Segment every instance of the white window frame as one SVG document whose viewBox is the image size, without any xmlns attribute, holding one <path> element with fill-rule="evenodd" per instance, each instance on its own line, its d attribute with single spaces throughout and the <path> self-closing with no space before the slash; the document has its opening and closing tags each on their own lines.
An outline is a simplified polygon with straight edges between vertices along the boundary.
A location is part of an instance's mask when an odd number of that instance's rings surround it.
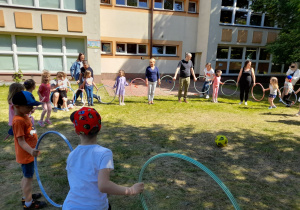
<svg viewBox="0 0 300 210">
<path fill-rule="evenodd" d="M 180 12 L 184 11 L 184 1 L 182 0 L 177 0 L 176 1 L 178 1 L 182 2 L 182 10 L 175 10 L 175 1 L 173 0 L 173 10 L 165 9 L 164 8 L 164 0 L 161 0 L 162 4 L 162 8 L 155 8 L 154 6 L 154 9 L 159 10 L 173 11 L 177 11 Z"/>
<path fill-rule="evenodd" d="M 117 4 L 117 0 L 116 3 L 116 5 L 119 6 L 131 7 L 136 8 L 149 8 L 149 0 L 147 0 L 147 6 L 145 7 L 140 7 L 139 4 L 139 0 L 137 0 L 137 6 L 131 6 L 127 5 L 127 0 L 124 0 L 124 4 Z"/>
<path fill-rule="evenodd" d="M 241 62 L 241 67 L 243 67 L 245 62 L 248 60 L 245 58 L 246 54 L 246 49 L 249 48 L 256 48 L 256 58 L 255 60 L 251 60 L 251 62 L 255 63 L 255 69 L 254 67 L 255 73 L 255 74 L 260 76 L 265 75 L 269 76 L 272 75 L 278 75 L 278 73 L 276 74 L 272 74 L 271 69 L 272 71 L 272 63 L 273 65 L 272 58 L 272 54 L 270 54 L 270 59 L 268 60 L 261 60 L 259 59 L 261 50 L 266 48 L 262 47 L 250 46 L 242 46 L 243 50 L 242 59 L 231 59 L 231 49 L 237 47 L 242 47 L 237 45 L 233 46 L 224 45 L 220 45 L 217 47 L 224 47 L 228 48 L 228 53 L 227 58 L 221 59 L 222 58 L 217 58 L 217 52 L 216 55 L 216 62 L 227 62 L 226 72 L 224 72 L 224 75 L 238 75 L 238 73 L 229 73 L 229 70 L 230 62 Z M 269 65 L 267 72 L 269 72 L 266 74 L 258 74 L 257 69 L 258 71 L 258 64 L 260 63 L 268 63 Z M 284 65 L 282 65 L 281 71 L 281 75 L 283 73 L 284 69 Z"/>
<path fill-rule="evenodd" d="M 116 43 L 116 54 L 119 55 L 147 55 L 147 44 L 130 43 L 123 43 L 119 42 L 121 43 Z M 128 53 L 127 50 L 127 44 L 135 44 L 136 46 L 136 52 L 138 53 Z M 124 44 L 125 46 L 125 51 L 123 52 L 117 52 L 117 45 L 120 44 Z M 140 53 L 139 50 L 139 46 L 141 45 L 145 45 L 146 47 L 146 53 Z"/>
<path fill-rule="evenodd" d="M 62 57 L 62 59 L 63 71 L 68 73 L 70 69 L 67 69 L 67 57 L 78 57 L 78 53 L 67 53 L 66 44 L 66 39 L 69 38 L 69 37 L 47 36 L 34 36 L 37 40 L 37 52 L 28 52 L 18 51 L 17 49 L 16 36 L 28 36 L 26 35 L 11 34 L 12 46 L 12 51 L 0 51 L 0 55 L 13 55 L 13 62 L 14 70 L 0 70 L 0 72 L 18 72 L 19 68 L 18 61 L 18 56 L 21 55 L 37 56 L 38 58 L 38 70 L 24 70 L 23 72 L 29 73 L 33 73 L 40 72 L 44 70 L 44 62 L 43 60 L 44 56 Z M 59 52 L 43 52 L 42 39 L 44 37 L 49 37 L 60 38 L 62 42 L 62 52 L 58 53 Z M 85 44 L 84 48 L 86 52 L 86 40 L 83 39 Z M 52 71 L 50 72 L 56 72 L 56 70 Z"/>
<path fill-rule="evenodd" d="M 174 45 L 165 45 L 155 44 L 154 46 L 153 44 L 153 48 L 155 46 L 162 46 L 163 48 L 163 54 L 154 54 L 153 52 L 153 56 L 166 56 L 170 57 L 177 56 L 178 46 Z M 168 46 L 177 48 L 176 49 L 176 53 L 174 54 L 166 54 L 166 47 Z"/>
<path fill-rule="evenodd" d="M 190 11 L 189 9 L 189 4 L 188 6 L 188 12 L 191 13 L 197 13 L 197 2 L 189 1 L 189 3 L 190 5 L 190 3 L 195 5 L 195 11 Z"/>
<path fill-rule="evenodd" d="M 222 11 L 231 11 L 232 13 L 232 19 L 230 23 L 225 23 L 219 22 L 221 26 L 222 25 L 227 25 L 242 26 L 246 26 L 260 28 L 269 28 L 273 29 L 274 28 L 278 28 L 278 27 L 275 22 L 274 27 L 264 26 L 265 13 L 257 13 L 256 11 L 256 14 L 260 14 L 262 15 L 261 24 L 258 26 L 254 25 L 250 25 L 250 22 L 251 14 L 255 12 L 254 11 L 250 9 L 252 2 L 251 0 L 248 1 L 248 9 L 240 8 L 236 6 L 238 0 L 234 0 L 233 6 L 232 7 L 228 6 L 221 6 L 221 9 L 220 18 L 221 16 Z M 246 24 L 235 24 L 235 18 L 236 12 L 245 12 L 247 13 L 247 17 Z"/>
<path fill-rule="evenodd" d="M 62 11 L 79 12 L 79 13 L 86 12 L 86 0 L 82 0 L 83 2 L 83 11 L 73 10 L 68 9 L 64 9 L 64 1 L 66 0 L 59 0 L 60 4 L 60 8 L 54 8 L 40 7 L 39 4 L 39 0 L 33 0 L 33 6 L 19 5 L 14 4 L 13 5 L 12 0 L 7 0 L 7 3 L 0 3 L 0 6 L 8 6 L 12 7 L 27 8 L 34 8 L 43 10 L 47 10 Z"/>
</svg>

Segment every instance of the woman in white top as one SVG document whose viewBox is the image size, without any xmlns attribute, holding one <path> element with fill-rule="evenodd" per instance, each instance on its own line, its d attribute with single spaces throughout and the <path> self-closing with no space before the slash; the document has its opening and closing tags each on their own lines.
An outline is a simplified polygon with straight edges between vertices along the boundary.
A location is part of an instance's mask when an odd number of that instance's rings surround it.
<svg viewBox="0 0 300 210">
<path fill-rule="evenodd" d="M 292 85 L 295 86 L 295 85 L 298 81 L 300 77 L 300 70 L 298 69 L 298 65 L 295 63 L 291 63 L 291 65 L 290 65 L 288 70 L 286 74 L 287 76 L 290 75 L 292 76 Z"/>
</svg>

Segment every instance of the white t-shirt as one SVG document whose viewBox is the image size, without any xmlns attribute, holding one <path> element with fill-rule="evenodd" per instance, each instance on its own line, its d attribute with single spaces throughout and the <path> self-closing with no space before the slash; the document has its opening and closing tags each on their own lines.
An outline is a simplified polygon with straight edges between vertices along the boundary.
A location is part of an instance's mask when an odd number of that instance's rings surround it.
<svg viewBox="0 0 300 210">
<path fill-rule="evenodd" d="M 272 88 L 274 87 L 270 84 L 269 86 L 270 90 L 270 94 L 273 95 L 277 95 L 277 89 L 276 88 Z"/>
<path fill-rule="evenodd" d="M 113 156 L 112 151 L 106 148 L 96 144 L 97 145 L 80 145 L 74 150 L 68 156 L 66 169 L 67 171 L 70 190 L 63 205 L 63 210 L 75 210 L 79 209 L 84 210 L 107 210 L 109 206 L 108 205 L 107 193 L 101 193 L 98 187 L 98 174 L 101 169 L 109 168 L 110 169 L 114 169 L 113 160 Z"/>
<path fill-rule="evenodd" d="M 214 71 L 211 67 L 210 72 L 209 70 L 208 72 L 206 67 L 204 70 L 204 75 L 206 79 L 205 80 L 205 81 L 209 81 L 213 79 Z"/>
<path fill-rule="evenodd" d="M 85 78 L 84 80 L 86 81 L 85 86 L 93 86 L 93 77 L 89 77 L 91 78 Z"/>
<path fill-rule="evenodd" d="M 289 68 L 286 74 L 287 75 L 293 74 L 292 79 L 292 85 L 295 86 L 295 85 L 299 79 L 300 77 L 300 70 L 298 69 L 294 71 L 290 69 Z"/>
</svg>

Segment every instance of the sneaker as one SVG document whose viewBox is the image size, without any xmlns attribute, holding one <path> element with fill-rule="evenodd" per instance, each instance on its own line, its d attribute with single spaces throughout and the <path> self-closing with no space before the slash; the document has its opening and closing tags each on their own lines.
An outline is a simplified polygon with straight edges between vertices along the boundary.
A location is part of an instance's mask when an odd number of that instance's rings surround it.
<svg viewBox="0 0 300 210">
<path fill-rule="evenodd" d="M 274 105 L 273 107 L 272 105 L 272 108 L 276 108 L 278 107 Z"/>
<path fill-rule="evenodd" d="M 245 103 L 246 107 L 248 105 L 246 101 Z"/>
<path fill-rule="evenodd" d="M 123 101 L 122 105 L 125 106 L 125 103 Z M 152 104 L 153 104 L 153 103 L 152 102 Z"/>
<path fill-rule="evenodd" d="M 49 120 L 45 120 L 44 123 L 48 123 L 46 124 L 51 125 L 53 123 Z"/>
<path fill-rule="evenodd" d="M 70 109 L 66 108 L 63 110 L 68 112 L 69 110 Z"/>
<path fill-rule="evenodd" d="M 56 107 L 54 107 L 52 108 L 53 112 L 57 112 L 58 108 Z"/>
<path fill-rule="evenodd" d="M 201 95 L 200 93 L 199 97 L 203 98 L 204 96 L 204 94 Z"/>
<path fill-rule="evenodd" d="M 101 100 L 100 96 L 97 96 L 97 99 L 100 104 Z"/>
<path fill-rule="evenodd" d="M 37 194 L 32 194 L 32 199 L 34 200 L 38 199 L 42 197 L 42 194 L 40 193 L 35 193 Z M 23 206 L 24 204 L 25 206 L 25 200 L 23 197 L 21 201 Z"/>
<path fill-rule="evenodd" d="M 296 117 L 300 116 L 300 112 L 299 112 L 294 116 L 298 116 Z"/>
<path fill-rule="evenodd" d="M 33 200 L 31 205 L 28 207 L 24 204 L 23 209 L 40 209 L 47 206 L 46 202 L 42 201 Z"/>
<path fill-rule="evenodd" d="M 239 102 L 239 106 L 240 105 L 244 102 L 240 101 L 242 102 Z"/>
<path fill-rule="evenodd" d="M 93 102 L 90 106 L 94 106 Z"/>
<path fill-rule="evenodd" d="M 268 109 L 272 109 L 274 107 L 270 106 L 269 107 Z"/>
<path fill-rule="evenodd" d="M 209 95 L 205 95 L 207 96 L 204 98 L 209 99 Z"/>
<path fill-rule="evenodd" d="M 38 123 L 41 127 L 44 127 L 45 125 L 43 121 L 39 120 Z"/>
</svg>

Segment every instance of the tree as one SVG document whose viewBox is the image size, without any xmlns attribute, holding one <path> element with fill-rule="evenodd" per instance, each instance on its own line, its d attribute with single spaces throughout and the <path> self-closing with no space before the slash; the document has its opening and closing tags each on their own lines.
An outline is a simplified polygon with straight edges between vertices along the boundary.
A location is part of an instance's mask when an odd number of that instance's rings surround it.
<svg viewBox="0 0 300 210">
<path fill-rule="evenodd" d="M 282 28 L 280 32 L 277 40 L 273 43 L 267 45 L 267 49 L 273 56 L 273 61 L 276 63 L 284 63 L 288 64 L 292 62 L 300 62 L 300 0 L 253 0 L 250 8 L 256 12 L 263 12 L 267 13 L 270 18 L 276 22 L 278 26 Z"/>
</svg>

